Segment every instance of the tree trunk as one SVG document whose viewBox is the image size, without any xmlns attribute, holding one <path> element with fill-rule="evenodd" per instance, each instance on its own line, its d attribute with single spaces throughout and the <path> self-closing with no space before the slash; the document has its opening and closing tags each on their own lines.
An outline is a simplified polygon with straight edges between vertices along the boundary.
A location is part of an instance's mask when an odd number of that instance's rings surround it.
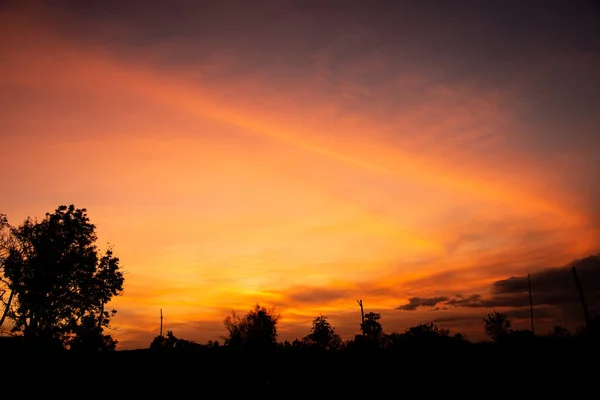
<svg viewBox="0 0 600 400">
<path fill-rule="evenodd" d="M 7 317 L 11 304 L 14 294 L 14 290 L 11 290 L 10 296 L 9 297 L 5 308 L 1 318 L 0 321 L 0 329 L 1 329 L 5 319 Z"/>
</svg>

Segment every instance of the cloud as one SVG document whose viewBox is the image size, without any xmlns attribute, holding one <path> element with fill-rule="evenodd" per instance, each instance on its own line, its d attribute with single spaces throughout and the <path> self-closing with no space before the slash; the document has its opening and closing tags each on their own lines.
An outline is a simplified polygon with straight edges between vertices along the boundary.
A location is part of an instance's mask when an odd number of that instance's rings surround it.
<svg viewBox="0 0 600 400">
<path fill-rule="evenodd" d="M 413 311 L 420 307 L 433 307 L 440 303 L 447 302 L 449 299 L 446 297 L 421 298 L 417 297 L 414 297 L 409 299 L 407 304 L 399 306 L 395 309 L 399 310 L 408 311 Z"/>
<path fill-rule="evenodd" d="M 277 293 L 281 296 L 280 305 L 292 308 L 302 307 L 313 315 L 317 315 L 319 310 L 328 309 L 332 309 L 345 308 L 357 306 L 356 299 L 364 299 L 365 303 L 369 303 L 369 307 L 373 307 L 386 302 L 392 297 L 397 296 L 397 290 L 392 287 L 383 285 L 379 282 L 375 281 L 357 283 L 357 282 L 348 281 L 344 282 L 333 282 L 329 287 L 309 285 L 304 286 L 298 285 L 288 287 Z"/>
<path fill-rule="evenodd" d="M 501 307 L 515 307 L 524 306 L 529 304 L 528 296 L 523 295 L 509 296 L 504 296 L 500 295 L 489 298 L 485 298 L 479 294 L 466 295 L 468 296 L 458 295 L 443 303 L 446 305 L 452 307 L 486 308 Z"/>
<path fill-rule="evenodd" d="M 467 323 L 480 322 L 482 319 L 482 317 L 478 315 L 474 315 L 470 314 L 471 315 L 446 315 L 434 318 L 431 322 L 440 323 L 462 323 L 469 322 Z"/>
<path fill-rule="evenodd" d="M 454 297 L 446 301 L 445 304 L 451 306 L 475 307 L 483 306 L 482 303 L 482 296 L 478 294 L 468 295 L 470 296 L 464 296 L 459 294 Z"/>
<path fill-rule="evenodd" d="M 293 289 L 288 292 L 287 297 L 292 302 L 297 302 L 305 304 L 312 304 L 327 305 L 342 299 L 347 299 L 352 293 L 352 291 L 347 289 L 326 288 L 316 287 L 306 287 L 308 288 L 297 289 Z"/>
<path fill-rule="evenodd" d="M 536 294 L 550 294 L 560 292 L 572 292 L 574 284 L 572 268 L 575 268 L 584 286 L 591 292 L 596 292 L 600 290 L 600 255 L 593 255 L 582 259 L 576 260 L 561 268 L 552 268 L 531 274 L 531 282 Z M 492 294 L 496 295 L 524 293 L 528 292 L 528 279 L 526 275 L 519 277 L 511 277 L 507 279 L 498 281 L 493 283 L 491 289 Z M 544 301 L 552 301 L 550 297 Z"/>
<path fill-rule="evenodd" d="M 557 268 L 548 268 L 535 273 L 531 274 L 532 300 L 534 307 L 534 315 L 536 319 L 553 319 L 557 321 L 561 318 L 581 320 L 578 313 L 582 313 L 579 295 L 571 269 L 576 268 L 591 313 L 600 312 L 600 255 L 593 255 L 572 262 L 565 266 Z M 529 280 L 527 276 L 515 276 L 493 282 L 489 288 L 489 295 L 475 294 L 464 295 L 460 294 L 446 297 L 426 298 L 413 297 L 408 299 L 408 303 L 396 308 L 405 311 L 414 311 L 421 307 L 452 308 L 482 308 L 491 309 L 495 308 L 506 309 L 507 314 L 514 318 L 529 318 Z"/>
<path fill-rule="evenodd" d="M 460 267 L 448 265 L 447 257 L 431 261 L 426 274 L 420 274 L 416 276 L 405 276 L 399 284 L 401 291 L 410 295 L 409 297 L 419 297 L 423 294 L 430 295 L 441 290 L 451 298 L 457 293 L 463 294 L 467 291 L 483 294 L 491 290 L 490 285 L 510 274 L 518 275 L 526 271 L 539 271 L 545 269 L 548 264 L 567 264 L 572 260 L 574 255 L 572 249 L 578 245 L 577 241 L 564 236 L 558 231 L 540 231 L 523 227 L 516 228 L 511 222 L 492 227 L 484 236 L 488 237 L 498 230 L 497 235 L 491 239 L 491 245 L 485 247 L 487 240 L 478 243 L 471 249 L 465 249 L 464 254 L 468 261 Z M 509 240 L 516 245 L 510 247 L 501 245 L 504 240 Z M 508 238 L 497 241 L 504 234 Z M 461 229 L 459 225 L 456 233 L 460 233 Z M 477 254 L 473 259 L 469 257 L 473 254 Z M 575 256 L 582 254 L 576 251 Z M 462 300 L 457 296 L 456 301 Z"/>
<path fill-rule="evenodd" d="M 540 306 L 534 308 L 534 319 L 536 320 L 557 321 L 561 315 L 559 311 L 556 307 L 546 306 Z M 522 319 L 529 320 L 531 316 L 531 311 L 529 307 L 525 307 L 517 308 L 506 311 L 506 313 L 509 318 L 516 319 Z"/>
</svg>

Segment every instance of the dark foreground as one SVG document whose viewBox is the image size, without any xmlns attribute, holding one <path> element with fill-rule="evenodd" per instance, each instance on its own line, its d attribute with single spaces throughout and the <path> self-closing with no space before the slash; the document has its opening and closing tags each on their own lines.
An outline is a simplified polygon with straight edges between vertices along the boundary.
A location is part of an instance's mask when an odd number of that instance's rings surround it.
<svg viewBox="0 0 600 400">
<path fill-rule="evenodd" d="M 598 352 L 595 347 L 558 349 L 530 348 L 509 349 L 496 347 L 489 347 L 459 351 L 434 351 L 404 352 L 362 351 L 333 353 L 278 351 L 268 353 L 234 352 L 226 348 L 189 352 L 121 351 L 99 355 L 86 355 L 67 352 L 60 354 L 0 354 L 6 367 L 1 388 L 7 399 L 19 394 L 27 394 L 46 397 L 136 398 L 230 398 L 243 396 L 249 398 L 358 398 L 451 397 L 506 398 L 541 397 L 598 398 L 600 375 Z"/>
</svg>

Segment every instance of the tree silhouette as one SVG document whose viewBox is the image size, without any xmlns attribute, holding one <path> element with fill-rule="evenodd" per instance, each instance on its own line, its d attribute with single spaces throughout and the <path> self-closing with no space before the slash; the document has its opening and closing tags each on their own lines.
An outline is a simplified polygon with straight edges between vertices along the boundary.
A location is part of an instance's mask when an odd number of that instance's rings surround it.
<svg viewBox="0 0 600 400">
<path fill-rule="evenodd" d="M 440 328 L 433 322 L 429 322 L 414 326 L 409 328 L 405 330 L 405 335 L 420 339 L 434 339 L 444 337 L 448 337 L 450 332 L 448 329 Z"/>
<path fill-rule="evenodd" d="M 226 329 L 228 334 L 224 339 L 224 345 L 234 347 L 239 347 L 243 346 L 247 332 L 246 321 L 243 319 L 232 310 L 230 315 L 225 318 L 224 323 Z"/>
<path fill-rule="evenodd" d="M 467 342 L 463 334 L 458 333 L 451 337 L 448 329 L 441 328 L 431 321 L 407 328 L 403 333 L 392 333 L 388 335 L 384 335 L 383 343 L 384 347 L 396 350 L 407 350 L 411 351 L 420 350 L 438 350 L 442 348 L 449 349 L 466 344 Z"/>
<path fill-rule="evenodd" d="M 154 338 L 149 347 L 151 350 L 158 351 L 162 351 L 172 349 L 174 348 L 174 344 L 173 342 L 168 340 L 169 335 L 170 331 L 167 332 L 167 337 L 166 337 L 162 335 L 158 335 Z"/>
<path fill-rule="evenodd" d="M 166 337 L 159 335 L 154 338 L 150 345 L 150 349 L 157 351 L 186 350 L 193 350 L 202 347 L 201 345 L 195 342 L 183 339 L 177 338 L 172 331 L 167 331 Z"/>
<path fill-rule="evenodd" d="M 81 318 L 81 323 L 75 327 L 75 334 L 70 343 L 70 349 L 74 351 L 90 352 L 101 351 L 114 351 L 118 342 L 109 335 L 103 335 L 103 326 L 98 325 L 96 318 L 92 315 L 86 315 Z M 108 319 L 102 322 L 104 325 Z"/>
<path fill-rule="evenodd" d="M 12 331 L 38 343 L 53 343 L 68 348 L 72 345 L 74 349 L 114 349 L 115 342 L 107 335 L 103 335 L 104 328 L 109 327 L 110 320 L 117 310 L 106 311 L 105 306 L 112 298 L 122 292 L 124 278 L 119 266 L 119 261 L 110 249 L 100 258 L 95 243 L 97 239 L 94 225 L 90 223 L 86 209 L 77 209 L 72 205 L 58 207 L 52 214 L 47 213 L 41 221 L 28 219 L 21 225 L 13 228 L 3 221 L 4 227 L 9 230 L 8 239 L 2 240 L 2 279 L 11 294 L 11 300 L 4 302 L 7 317 L 12 323 Z"/>
<path fill-rule="evenodd" d="M 511 327 L 512 323 L 506 314 L 495 311 L 492 313 L 488 314 L 487 317 L 483 318 L 485 332 L 494 342 L 498 342 L 508 337 L 512 331 Z"/>
<path fill-rule="evenodd" d="M 335 329 L 327 320 L 328 317 L 320 315 L 313 320 L 311 329 L 309 335 L 306 336 L 304 340 L 311 346 L 324 349 L 338 349 L 341 345 L 341 339 L 338 334 L 335 333 Z"/>
<path fill-rule="evenodd" d="M 265 349 L 277 346 L 277 323 L 281 317 L 279 314 L 275 314 L 273 310 L 268 310 L 257 304 L 254 309 L 248 312 L 244 317 L 240 317 L 233 311 L 224 319 L 224 324 L 228 334 L 225 338 L 225 345 L 233 347 L 242 347 L 254 349 Z"/>
<path fill-rule="evenodd" d="M 382 326 L 379 321 L 381 318 L 381 314 L 377 313 L 369 312 L 364 317 L 364 321 L 361 325 L 361 329 L 363 333 L 363 335 L 369 339 L 377 342 L 381 339 L 383 331 Z"/>
<path fill-rule="evenodd" d="M 8 224 L 8 220 L 5 214 L 0 214 L 0 303 L 3 307 L 0 311 L 0 332 L 3 328 L 3 325 L 6 318 L 11 307 L 12 301 L 14 297 L 14 291 L 10 290 L 9 283 L 4 277 L 4 265 L 9 254 L 9 250 L 11 246 L 10 225 Z"/>
<path fill-rule="evenodd" d="M 553 338 L 557 338 L 562 339 L 571 337 L 571 335 L 570 331 L 566 328 L 560 325 L 556 325 L 548 336 L 552 337 Z"/>
</svg>

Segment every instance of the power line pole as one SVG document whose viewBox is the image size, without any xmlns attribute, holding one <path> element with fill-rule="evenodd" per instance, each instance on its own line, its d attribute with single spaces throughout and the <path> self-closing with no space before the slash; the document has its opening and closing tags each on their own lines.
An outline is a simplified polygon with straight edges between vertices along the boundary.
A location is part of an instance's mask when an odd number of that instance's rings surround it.
<svg viewBox="0 0 600 400">
<path fill-rule="evenodd" d="M 534 329 L 534 322 L 533 309 L 532 296 L 531 283 L 530 274 L 528 274 L 528 280 L 529 294 L 530 310 L 531 326 L 532 336 L 535 336 Z"/>
<path fill-rule="evenodd" d="M 162 307 L 160 310 L 160 335 L 162 338 L 163 334 L 163 318 Z"/>
<path fill-rule="evenodd" d="M 586 301 L 578 274 L 575 267 L 572 267 L 572 271 L 574 279 L 576 283 L 580 298 L 580 302 L 581 302 L 587 327 L 591 327 L 591 320 L 589 312 Z"/>
<path fill-rule="evenodd" d="M 361 330 L 363 333 L 364 335 L 363 325 L 364 327 L 364 313 L 362 300 L 357 300 L 357 302 L 359 305 L 361 309 Z"/>
</svg>

